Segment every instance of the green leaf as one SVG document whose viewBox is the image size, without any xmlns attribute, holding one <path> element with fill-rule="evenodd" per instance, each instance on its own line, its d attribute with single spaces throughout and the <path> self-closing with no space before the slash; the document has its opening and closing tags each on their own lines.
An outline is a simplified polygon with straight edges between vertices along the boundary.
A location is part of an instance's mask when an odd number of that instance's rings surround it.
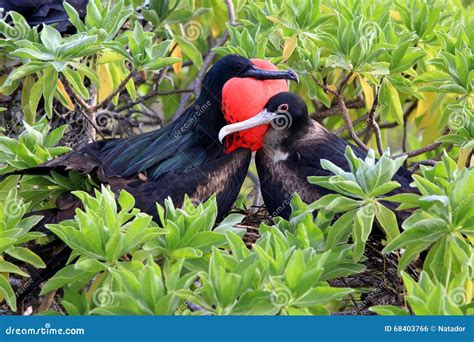
<svg viewBox="0 0 474 342">
<path fill-rule="evenodd" d="M 69 20 L 74 26 L 77 30 L 79 32 L 83 32 L 87 30 L 80 17 L 76 9 L 67 2 L 64 2 L 63 5 L 66 12 L 69 18 Z"/>
<path fill-rule="evenodd" d="M 353 260 L 356 262 L 360 260 L 364 252 L 365 244 L 368 239 L 370 233 L 372 229 L 373 222 L 375 214 L 375 209 L 373 204 L 368 204 L 363 207 L 359 209 L 356 213 L 353 226 L 353 233 L 354 245 Z"/>
<path fill-rule="evenodd" d="M 203 61 L 201 53 L 193 44 L 184 38 L 177 35 L 174 38 L 178 43 L 182 50 L 185 55 L 189 57 L 195 66 L 199 69 L 203 66 Z"/>
<path fill-rule="evenodd" d="M 379 92 L 379 108 L 381 119 L 387 121 L 392 118 L 400 125 L 403 126 L 403 112 L 401 104 L 399 95 L 395 87 L 387 79 L 383 79 Z"/>
<path fill-rule="evenodd" d="M 11 310 L 15 312 L 17 310 L 16 301 L 16 296 L 8 280 L 2 275 L 0 275 L 0 295 L 4 297 Z"/>
<path fill-rule="evenodd" d="M 82 98 L 87 99 L 89 98 L 89 93 L 88 89 L 84 86 L 83 81 L 80 76 L 78 72 L 67 67 L 62 70 L 62 73 L 66 78 L 73 88 Z"/>
<path fill-rule="evenodd" d="M 75 269 L 83 271 L 90 273 L 98 273 L 104 271 L 106 268 L 106 266 L 97 260 L 93 259 L 84 259 L 79 261 L 74 264 Z"/>
<path fill-rule="evenodd" d="M 189 247 L 185 247 L 176 250 L 172 252 L 172 257 L 177 258 L 189 258 L 193 259 L 194 258 L 198 258 L 202 257 L 203 253 L 199 250 L 194 248 Z"/>
<path fill-rule="evenodd" d="M 335 247 L 342 242 L 346 242 L 351 232 L 352 225 L 357 209 L 348 212 L 339 217 L 335 223 L 328 229 L 327 242 L 327 248 L 330 249 Z"/>
<path fill-rule="evenodd" d="M 172 65 L 181 61 L 181 58 L 169 57 L 159 57 L 148 63 L 143 66 L 143 69 L 156 71 L 162 69 L 163 67 Z"/>
<path fill-rule="evenodd" d="M 409 315 L 409 312 L 404 308 L 399 307 L 391 305 L 380 305 L 376 306 L 373 306 L 369 308 L 369 310 L 379 315 L 386 316 L 404 316 Z"/>
<path fill-rule="evenodd" d="M 16 259 L 23 261 L 36 267 L 37 268 L 45 268 L 46 266 L 45 264 L 38 255 L 33 252 L 29 249 L 24 247 L 20 247 L 16 246 L 18 247 L 13 247 L 7 250 L 6 253 Z"/>
<path fill-rule="evenodd" d="M 12 71 L 7 78 L 11 80 L 11 81 L 23 78 L 24 77 L 40 71 L 44 70 L 46 63 L 42 62 L 34 61 L 32 61 L 20 66 Z"/>
<path fill-rule="evenodd" d="M 302 277 L 306 267 L 305 266 L 304 258 L 301 250 L 296 250 L 291 256 L 286 266 L 285 275 L 285 280 L 288 285 L 291 289 L 296 289 L 300 282 L 301 277 Z"/>
<path fill-rule="evenodd" d="M 58 77 L 58 72 L 52 66 L 48 66 L 44 72 L 45 81 L 43 83 L 43 95 L 45 103 L 45 110 L 48 118 L 51 118 L 53 113 L 52 109 L 53 103 L 54 91 L 56 90 Z"/>
<path fill-rule="evenodd" d="M 68 265 L 63 268 L 59 271 L 51 278 L 47 282 L 41 289 L 40 295 L 44 295 L 65 285 L 72 284 L 76 282 L 80 281 L 84 282 L 93 278 L 97 274 L 94 272 L 86 272 L 83 270 L 75 268 L 75 265 Z"/>
<path fill-rule="evenodd" d="M 6 261 L 0 260 L 0 272 L 5 273 L 12 273 L 17 274 L 24 277 L 29 277 L 29 276 L 26 272 L 22 271 L 19 267 L 10 262 Z"/>
<path fill-rule="evenodd" d="M 391 210 L 387 208 L 383 205 L 377 202 L 376 205 L 375 215 L 377 220 L 388 237 L 388 241 L 390 241 L 397 237 L 400 233 L 398 227 L 396 216 Z"/>
<path fill-rule="evenodd" d="M 383 251 L 386 253 L 390 252 L 398 248 L 401 248 L 410 244 L 424 242 L 422 243 L 434 242 L 440 238 L 446 231 L 446 227 L 444 223 L 441 219 L 426 219 L 417 222 L 414 226 L 407 229 L 401 234 L 387 244 Z"/>
<path fill-rule="evenodd" d="M 349 288 L 337 288 L 325 286 L 317 286 L 302 298 L 298 299 L 295 303 L 295 305 L 312 307 L 313 306 L 325 304 L 333 300 L 339 300 L 354 292 L 354 290 Z"/>
<path fill-rule="evenodd" d="M 42 43 L 51 51 L 55 51 L 58 47 L 60 44 L 62 39 L 60 33 L 55 29 L 51 26 L 43 24 L 43 27 L 40 35 Z"/>
</svg>

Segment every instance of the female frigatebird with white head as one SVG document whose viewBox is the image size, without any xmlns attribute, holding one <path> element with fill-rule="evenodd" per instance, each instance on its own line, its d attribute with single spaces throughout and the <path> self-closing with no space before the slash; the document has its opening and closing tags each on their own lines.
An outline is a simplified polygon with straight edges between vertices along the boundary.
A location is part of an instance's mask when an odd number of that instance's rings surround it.
<svg viewBox="0 0 474 342">
<path fill-rule="evenodd" d="M 266 131 L 263 141 L 263 148 L 256 153 L 256 164 L 259 177 L 262 196 L 269 212 L 274 216 L 279 216 L 288 219 L 291 213 L 290 200 L 294 193 L 298 193 L 304 202 L 310 203 L 333 191 L 308 183 L 308 176 L 332 176 L 330 172 L 321 167 L 320 159 L 326 159 L 346 171 L 351 171 L 345 156 L 345 148 L 349 143 L 330 132 L 320 124 L 309 117 L 307 105 L 298 95 L 287 92 L 282 92 L 272 97 L 260 113 L 247 120 L 222 127 L 219 136 L 220 142 L 229 135 L 256 127 L 263 127 Z M 401 184 L 401 188 L 394 190 L 393 193 L 415 191 L 408 185 L 412 182 L 411 173 L 404 168 L 400 168 L 394 176 L 394 180 Z M 365 158 L 368 154 L 356 146 L 350 145 L 357 157 Z M 405 213 L 396 213 L 400 215 Z"/>
</svg>

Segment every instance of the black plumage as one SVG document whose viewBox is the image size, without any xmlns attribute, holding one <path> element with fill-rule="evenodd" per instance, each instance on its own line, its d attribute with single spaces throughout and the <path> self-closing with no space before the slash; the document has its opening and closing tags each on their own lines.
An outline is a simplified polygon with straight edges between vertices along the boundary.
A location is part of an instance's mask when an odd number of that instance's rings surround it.
<svg viewBox="0 0 474 342">
<path fill-rule="evenodd" d="M 55 25 L 59 32 L 65 32 L 73 28 L 73 27 L 63 6 L 64 0 L 24 0 L 20 1 L 16 0 L 0 0 L 0 8 L 3 8 L 4 12 L 13 11 L 20 13 L 32 27 L 43 24 Z M 81 19 L 85 16 L 88 0 L 68 0 L 67 2 L 76 9 Z"/>
</svg>

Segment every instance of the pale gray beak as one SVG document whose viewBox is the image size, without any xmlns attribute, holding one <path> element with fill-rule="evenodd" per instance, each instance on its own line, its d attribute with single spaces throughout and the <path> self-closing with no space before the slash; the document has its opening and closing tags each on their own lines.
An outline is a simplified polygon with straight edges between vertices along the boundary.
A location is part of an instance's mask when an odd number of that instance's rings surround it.
<svg viewBox="0 0 474 342">
<path fill-rule="evenodd" d="M 269 124 L 272 120 L 278 116 L 276 113 L 268 112 L 265 108 L 261 112 L 250 118 L 246 120 L 232 124 L 227 125 L 222 128 L 219 133 L 218 137 L 221 144 L 223 140 L 229 134 L 248 129 L 262 125 Z"/>
</svg>

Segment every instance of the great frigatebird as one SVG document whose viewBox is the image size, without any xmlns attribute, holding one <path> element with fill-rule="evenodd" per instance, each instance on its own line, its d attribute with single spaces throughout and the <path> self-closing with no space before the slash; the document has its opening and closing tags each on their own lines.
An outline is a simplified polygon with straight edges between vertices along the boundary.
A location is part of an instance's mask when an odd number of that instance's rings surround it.
<svg viewBox="0 0 474 342">
<path fill-rule="evenodd" d="M 94 142 L 39 166 L 17 172 L 23 174 L 47 174 L 54 171 L 64 174 L 71 170 L 79 171 L 91 175 L 98 183 L 109 184 L 115 190 L 124 188 L 135 196 L 138 208 L 156 217 L 155 202 L 161 202 L 169 196 L 179 206 L 186 194 L 200 203 L 216 193 L 220 217 L 227 212 L 237 197 L 251 158 L 251 152 L 243 141 L 235 141 L 229 147 L 232 151 L 228 155 L 217 139 L 219 130 L 226 124 L 246 119 L 222 110 L 222 101 L 242 101 L 256 105 L 253 114 L 261 110 L 268 99 L 273 95 L 288 88 L 286 80 L 298 80 L 294 71 L 278 71 L 272 64 L 257 60 L 253 62 L 241 56 L 229 55 L 219 60 L 208 72 L 203 81 L 201 94 L 191 106 L 174 122 L 155 131 L 120 139 L 110 139 Z M 55 212 L 57 219 L 51 218 L 51 211 L 46 219 L 49 222 L 72 217 L 76 205 L 72 196 L 65 194 L 59 198 Z M 241 93 L 226 92 L 223 100 L 222 90 L 227 81 L 235 83 L 244 82 L 254 98 L 243 98 Z M 271 87 L 264 88 L 267 93 L 262 93 L 257 85 L 270 82 Z M 257 67 L 254 63 L 261 65 L 267 69 Z"/>
<path fill-rule="evenodd" d="M 137 207 L 158 219 L 155 204 L 170 196 L 178 207 L 187 193 L 193 201 L 201 202 L 216 194 L 218 209 L 218 216 L 223 216 L 229 210 L 236 199 L 250 163 L 251 151 L 244 142 L 258 138 L 241 134 L 242 140 L 235 141 L 227 147 L 227 153 L 217 139 L 219 130 L 227 123 L 237 122 L 247 118 L 239 116 L 231 111 L 223 109 L 222 102 L 245 101 L 247 110 L 253 110 L 253 114 L 258 113 L 272 95 L 289 88 L 286 80 L 299 80 L 293 71 L 279 71 L 270 63 L 259 60 L 252 61 L 238 55 L 229 55 L 219 60 L 208 72 L 203 81 L 201 94 L 196 100 L 177 120 L 161 129 L 123 139 L 109 139 L 95 142 L 36 167 L 16 172 L 22 174 L 47 174 L 53 171 L 67 175 L 70 169 L 91 175 L 99 183 L 109 184 L 113 190 L 125 189 L 134 195 Z M 69 193 L 65 193 L 56 200 L 57 208 L 34 213 L 44 215 L 40 226 L 71 218 L 80 203 Z M 56 255 L 47 269 L 40 272 L 38 279 L 34 279 L 23 293 L 22 297 L 40 282 L 50 277 L 62 266 L 71 252 L 66 248 Z M 247 93 L 227 91 L 222 95 L 223 88 L 229 80 L 234 86 L 243 81 Z M 251 93 L 251 98 L 243 97 Z"/>
<path fill-rule="evenodd" d="M 294 193 L 298 193 L 304 202 L 310 203 L 331 192 L 330 190 L 311 184 L 307 180 L 308 176 L 329 176 L 333 174 L 321 167 L 320 160 L 327 159 L 346 171 L 351 171 L 344 154 L 346 147 L 349 143 L 333 134 L 317 122 L 309 117 L 306 104 L 298 95 L 287 92 L 282 92 L 272 97 L 268 102 L 262 112 L 245 121 L 225 126 L 218 135 L 221 141 L 229 134 L 261 125 L 269 126 L 263 140 L 263 148 L 256 153 L 256 163 L 263 198 L 268 211 L 274 216 L 280 216 L 288 219 L 291 213 L 290 201 Z M 394 180 L 401 183 L 401 187 L 393 192 L 414 192 L 408 185 L 412 182 L 411 173 L 402 167 L 394 176 Z M 365 158 L 368 154 L 356 146 L 350 145 L 358 158 Z"/>
</svg>

